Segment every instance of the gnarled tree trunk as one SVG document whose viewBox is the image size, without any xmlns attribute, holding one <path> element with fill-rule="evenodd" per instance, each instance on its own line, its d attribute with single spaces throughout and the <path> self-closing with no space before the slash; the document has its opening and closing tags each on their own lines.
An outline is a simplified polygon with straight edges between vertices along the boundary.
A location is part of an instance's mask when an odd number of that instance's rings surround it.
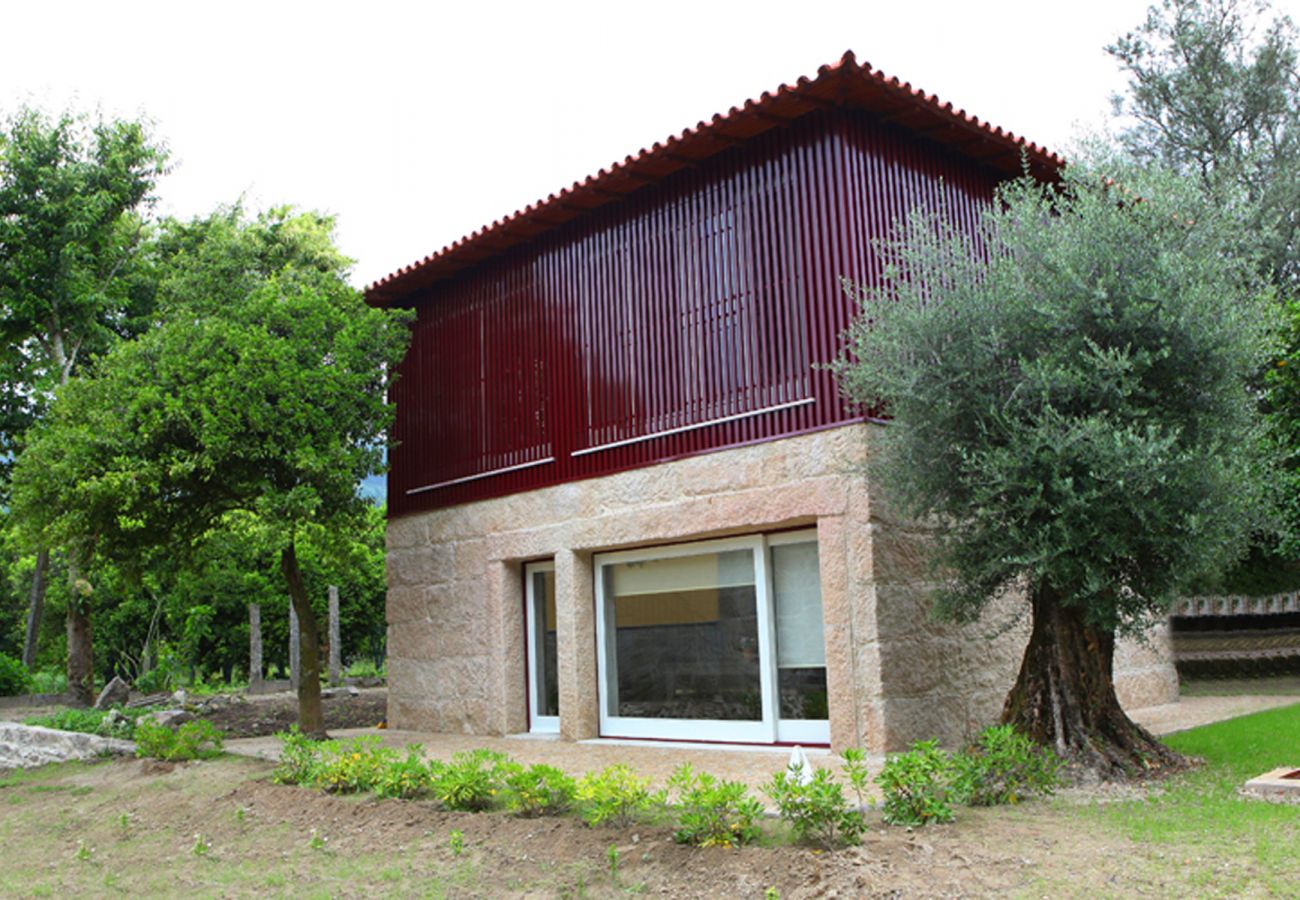
<svg viewBox="0 0 1300 900">
<path fill-rule="evenodd" d="M 280 564 L 287 582 L 291 600 L 299 622 L 300 674 L 297 690 L 299 709 L 299 727 L 304 734 L 321 739 L 326 737 L 321 700 L 320 675 L 320 646 L 318 622 L 308 598 L 296 558 L 295 545 L 291 542 L 282 550 Z"/>
<path fill-rule="evenodd" d="M 1113 682 L 1114 633 L 1088 625 L 1082 609 L 1063 606 L 1055 590 L 1037 586 L 1031 592 L 1033 627 L 1016 683 L 1007 698 L 1001 718 L 1070 762 L 1107 779 L 1134 777 L 1183 766 L 1186 761 L 1129 718 L 1116 699 Z"/>
</svg>

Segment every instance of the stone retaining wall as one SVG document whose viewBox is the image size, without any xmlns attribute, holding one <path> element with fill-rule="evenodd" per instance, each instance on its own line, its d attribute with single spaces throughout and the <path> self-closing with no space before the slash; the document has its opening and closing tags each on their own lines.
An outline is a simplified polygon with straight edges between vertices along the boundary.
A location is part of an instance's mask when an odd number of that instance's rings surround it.
<svg viewBox="0 0 1300 900">
<path fill-rule="evenodd" d="M 798 527 L 816 527 L 819 546 L 832 743 L 837 747 L 859 745 L 875 752 L 898 749 L 914 739 L 937 736 L 954 743 L 995 718 L 1016 671 L 1027 634 L 1027 621 L 1013 621 L 1019 598 L 1010 597 L 983 623 L 966 628 L 930 622 L 924 559 L 925 535 L 889 517 L 869 493 L 863 467 L 876 426 L 854 425 L 694 457 L 608 476 L 391 520 L 388 526 L 389 722 L 392 728 L 502 735 L 526 730 L 522 565 L 529 560 L 555 559 L 561 735 L 570 740 L 597 736 L 598 723 L 592 555 L 597 552 Z M 1177 684 L 1162 631 L 1151 650 L 1125 645 L 1117 655 L 1117 685 L 1126 704 L 1148 705 L 1177 699 Z"/>
</svg>

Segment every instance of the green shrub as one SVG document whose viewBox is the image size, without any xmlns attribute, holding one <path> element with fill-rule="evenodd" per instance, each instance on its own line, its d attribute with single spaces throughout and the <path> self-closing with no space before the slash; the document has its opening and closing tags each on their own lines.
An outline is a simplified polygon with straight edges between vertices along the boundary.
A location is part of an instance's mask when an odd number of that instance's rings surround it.
<svg viewBox="0 0 1300 900">
<path fill-rule="evenodd" d="M 320 744 L 318 761 L 314 765 L 312 782 L 315 786 L 332 793 L 353 793 L 375 790 L 380 782 L 383 772 L 395 758 L 395 752 L 383 746 L 377 736 L 360 736 L 348 741 L 327 741 Z"/>
<path fill-rule="evenodd" d="M 209 721 L 200 719 L 186 723 L 173 730 L 166 726 L 148 719 L 142 719 L 135 724 L 136 757 L 150 757 L 163 760 L 180 761 L 214 757 L 220 755 L 225 735 Z"/>
<path fill-rule="evenodd" d="M 764 790 L 776 806 L 780 818 L 791 826 L 796 840 L 831 848 L 859 843 L 865 827 L 865 821 L 860 811 L 851 807 L 844 795 L 841 785 L 834 780 L 831 771 L 814 767 L 810 780 L 804 784 L 801 768 L 788 768 L 775 774 Z"/>
<path fill-rule="evenodd" d="M 955 768 L 951 756 L 939 747 L 937 739 L 915 743 L 909 751 L 889 757 L 876 781 L 884 793 L 883 818 L 889 824 L 908 826 L 922 826 L 932 822 L 949 822 L 954 818 L 949 799 Z"/>
<path fill-rule="evenodd" d="M 953 797 L 958 802 L 974 806 L 987 806 L 1014 803 L 1026 798 L 1052 793 L 1058 785 L 1062 761 L 1053 753 L 1017 731 L 1010 724 L 987 728 L 955 760 L 956 770 L 953 787 Z"/>
<path fill-rule="evenodd" d="M 72 731 L 128 740 L 134 739 L 137 719 L 154 711 L 153 709 L 119 709 L 114 717 L 110 711 L 70 708 L 53 713 L 24 719 L 25 724 L 67 731 Z"/>
<path fill-rule="evenodd" d="M 274 736 L 282 742 L 279 760 L 271 776 L 273 783 L 280 784 L 309 785 L 314 782 L 316 770 L 320 760 L 322 743 L 302 734 L 298 726 L 293 724 L 288 732 L 279 732 Z"/>
<path fill-rule="evenodd" d="M 649 791 L 649 780 L 635 775 L 629 767 L 623 764 L 615 764 L 599 772 L 586 773 L 577 783 L 576 795 L 582 819 L 590 826 L 609 825 L 617 827 L 626 827 L 632 824 L 654 804 L 656 799 Z"/>
<path fill-rule="evenodd" d="M 847 748 L 841 754 L 844 761 L 842 769 L 858 799 L 859 810 L 868 804 L 867 795 L 870 779 L 865 752 L 859 748 Z"/>
<path fill-rule="evenodd" d="M 0 696 L 14 696 L 29 693 L 31 689 L 31 676 L 21 661 L 4 654 L 0 654 Z"/>
<path fill-rule="evenodd" d="M 393 755 L 379 773 L 378 780 L 374 788 L 376 794 L 382 797 L 401 799 L 418 799 L 431 793 L 433 785 L 433 770 L 425 759 L 422 746 L 417 743 L 408 746 L 404 757 Z"/>
<path fill-rule="evenodd" d="M 60 730 L 96 734 L 106 714 L 101 710 L 69 708 L 45 715 L 30 717 L 24 720 L 24 724 Z"/>
<path fill-rule="evenodd" d="M 682 764 L 669 779 L 669 791 L 675 797 L 677 822 L 674 839 L 678 843 L 708 847 L 713 846 L 729 847 L 751 842 L 761 834 L 758 824 L 763 811 L 760 803 L 749 795 L 746 786 L 740 782 L 722 781 L 707 773 L 696 773 L 689 764 Z"/>
<path fill-rule="evenodd" d="M 43 669 L 31 674 L 31 692 L 38 694 L 64 694 L 67 689 L 67 677 L 65 671 L 54 669 Z"/>
<path fill-rule="evenodd" d="M 507 809 L 514 814 L 523 817 L 530 817 L 559 814 L 567 811 L 573 806 L 576 793 L 576 780 L 557 768 L 538 764 L 525 768 L 521 766 L 506 772 L 504 780 Z"/>
<path fill-rule="evenodd" d="M 451 762 L 446 764 L 436 763 L 432 766 L 432 793 L 445 809 L 455 811 L 481 811 L 489 809 L 498 802 L 504 788 L 504 776 L 513 764 L 505 754 L 483 749 L 462 751 L 453 755 Z"/>
</svg>

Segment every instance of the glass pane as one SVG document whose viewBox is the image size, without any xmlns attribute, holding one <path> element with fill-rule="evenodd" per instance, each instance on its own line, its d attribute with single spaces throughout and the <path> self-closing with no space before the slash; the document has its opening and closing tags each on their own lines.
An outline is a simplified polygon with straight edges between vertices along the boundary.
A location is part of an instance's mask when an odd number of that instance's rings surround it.
<svg viewBox="0 0 1300 900">
<path fill-rule="evenodd" d="M 825 651 L 817 544 L 814 540 L 804 543 L 775 545 L 771 550 L 777 629 L 777 661 L 780 668 L 825 666 Z"/>
<path fill-rule="evenodd" d="M 786 720 L 828 720 L 828 699 L 825 667 L 810 668 L 782 668 L 778 670 L 778 689 L 780 697 L 780 718 Z"/>
<path fill-rule="evenodd" d="M 741 550 L 604 566 L 609 715 L 625 717 L 761 721 L 762 715 L 756 594 L 753 552 Z"/>
<path fill-rule="evenodd" d="M 535 710 L 535 715 L 558 716 L 558 699 L 555 576 L 553 571 L 533 572 L 533 591 L 535 639 L 537 654 L 534 676 L 539 687 L 539 709 Z"/>
</svg>

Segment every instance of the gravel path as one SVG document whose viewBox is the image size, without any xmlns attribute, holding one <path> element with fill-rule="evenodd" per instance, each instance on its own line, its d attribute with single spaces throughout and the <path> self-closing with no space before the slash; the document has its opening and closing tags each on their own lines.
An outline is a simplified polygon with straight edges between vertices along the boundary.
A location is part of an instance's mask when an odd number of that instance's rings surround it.
<svg viewBox="0 0 1300 900">
<path fill-rule="evenodd" d="M 1166 735 L 1263 710 L 1300 703 L 1300 696 L 1274 695 L 1239 695 L 1235 696 L 1205 696 L 1183 697 L 1179 702 L 1130 711 L 1131 718 L 1157 735 Z"/>
</svg>

